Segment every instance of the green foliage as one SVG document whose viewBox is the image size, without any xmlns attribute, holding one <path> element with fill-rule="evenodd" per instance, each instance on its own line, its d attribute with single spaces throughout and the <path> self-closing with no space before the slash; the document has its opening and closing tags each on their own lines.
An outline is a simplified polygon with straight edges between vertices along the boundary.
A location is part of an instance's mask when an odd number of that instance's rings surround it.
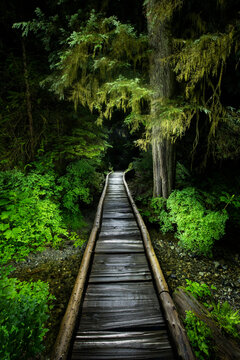
<svg viewBox="0 0 240 360">
<path fill-rule="evenodd" d="M 161 22 L 171 18 L 174 12 L 180 8 L 182 7 L 183 0 L 164 0 L 160 2 L 161 3 L 157 2 L 154 3 L 150 0 L 145 0 L 144 2 L 144 6 L 147 6 L 148 12 L 148 17 L 151 18 L 151 25 L 153 26 L 155 25 L 157 21 L 162 21 Z M 153 6 L 151 5 L 154 4 Z"/>
<path fill-rule="evenodd" d="M 236 209 L 239 209 L 240 207 L 240 196 L 238 195 L 232 194 L 232 195 L 228 193 L 225 191 L 223 191 L 220 197 L 220 200 L 221 202 L 226 204 L 225 207 L 226 209 L 229 205 L 233 205 Z"/>
<path fill-rule="evenodd" d="M 101 158 L 109 146 L 107 142 L 106 137 L 105 130 L 94 123 L 93 119 L 89 117 L 83 118 L 80 119 L 80 123 L 77 127 L 72 129 L 72 133 L 68 135 L 63 135 L 55 145 L 55 154 L 56 158 L 63 158 L 68 159 L 72 161 L 74 160 L 83 158 L 94 159 L 100 163 L 101 162 Z"/>
<path fill-rule="evenodd" d="M 0 246 L 1 252 L 0 261 L 4 263 L 12 259 L 22 259 L 32 251 L 41 250 L 48 244 L 56 247 L 63 241 L 63 237 L 68 234 L 63 223 L 58 205 L 51 199 L 59 193 L 60 188 L 56 186 L 54 177 L 51 173 L 43 175 L 32 172 L 26 175 L 19 171 L 12 171 L 0 172 L 0 204 L 1 210 L 0 221 Z"/>
<path fill-rule="evenodd" d="M 79 228 L 79 222 L 82 218 L 80 207 L 81 204 L 90 204 L 93 199 L 93 194 L 100 193 L 101 185 L 103 180 L 102 175 L 96 172 L 96 162 L 85 159 L 70 163 L 67 167 L 65 176 L 60 177 L 58 181 L 62 188 L 62 205 L 65 212 L 65 219 L 72 228 L 76 228 L 76 224 Z M 77 223 L 76 223 L 75 219 L 78 218 Z"/>
<path fill-rule="evenodd" d="M 128 118 L 128 124 L 136 130 L 140 124 L 146 121 L 146 115 L 142 117 L 142 107 L 150 101 L 150 96 L 151 92 L 147 87 L 143 85 L 144 81 L 140 80 L 138 76 L 142 69 L 146 69 L 148 62 L 148 43 L 146 35 L 138 35 L 134 29 L 130 24 L 122 24 L 114 15 L 108 18 L 104 18 L 100 15 L 92 11 L 88 20 L 77 31 L 73 31 L 64 43 L 64 47 L 62 51 L 58 53 L 58 61 L 50 67 L 55 70 L 51 73 L 41 85 L 47 86 L 62 99 L 66 98 L 72 101 L 77 109 L 78 103 L 88 107 L 91 111 L 96 110 L 100 113 L 98 123 L 101 124 L 104 117 L 111 118 L 114 109 L 128 110 L 131 114 Z M 23 23 L 14 26 L 23 29 L 23 36 L 30 30 L 35 31 L 42 31 L 36 25 L 36 19 L 31 24 Z M 41 27 L 41 20 L 39 25 Z"/>
<path fill-rule="evenodd" d="M 37 18 L 27 22 L 14 23 L 12 27 L 14 28 L 12 29 L 18 29 L 22 31 L 22 36 L 24 37 L 28 36 L 30 32 L 32 32 L 39 37 L 40 37 L 44 45 L 45 49 L 45 50 L 50 51 L 51 35 L 53 35 L 57 30 L 57 23 L 59 19 L 58 15 L 50 16 L 48 19 L 43 12 L 38 6 L 35 10 L 35 15 L 36 13 Z"/>
<path fill-rule="evenodd" d="M 208 307 L 209 305 L 209 301 L 210 299 L 210 304 L 213 309 L 209 315 L 212 319 L 216 321 L 218 326 L 225 331 L 230 335 L 236 338 L 240 338 L 240 318 L 239 311 L 233 310 L 228 302 L 224 302 L 222 305 L 219 301 L 217 304 L 213 301 L 212 292 L 211 290 L 216 290 L 216 287 L 212 286 L 210 287 L 205 284 L 201 284 L 197 282 L 189 281 L 191 280 L 186 279 L 187 286 L 185 286 L 185 289 L 190 292 L 197 299 L 203 301 L 208 301 L 203 304 Z"/>
<path fill-rule="evenodd" d="M 209 289 L 209 286 L 203 283 L 203 284 L 186 279 L 187 286 L 185 286 L 185 289 L 191 293 L 196 299 L 204 299 L 211 298 L 212 296 L 211 290 L 215 290 L 217 289 L 213 286 L 212 285 Z"/>
<path fill-rule="evenodd" d="M 240 322 L 240 316 L 239 311 L 234 311 L 231 307 L 228 302 L 224 302 L 223 304 L 218 303 L 214 304 L 214 308 L 212 312 L 211 313 L 211 317 L 218 322 L 219 326 L 223 329 L 229 334 L 236 338 L 240 338 L 240 331 L 239 333 L 240 327 L 239 328 Z"/>
<path fill-rule="evenodd" d="M 234 45 L 234 28 L 230 26 L 228 33 L 218 34 L 219 33 L 211 34 L 204 34 L 198 39 L 183 41 L 183 49 L 174 57 L 175 67 L 174 71 L 178 74 L 177 80 L 181 81 L 185 81 L 187 85 L 186 88 L 186 96 L 189 97 L 196 87 L 197 84 L 204 79 L 211 84 L 211 77 L 219 76 L 218 83 L 219 88 L 221 85 L 221 78 L 222 74 L 221 69 L 223 67 L 231 53 L 232 48 Z M 218 91 L 216 87 L 213 91 Z M 218 72 L 220 67 L 220 73 Z"/>
<path fill-rule="evenodd" d="M 150 222 L 157 222 L 160 226 L 160 230 L 164 233 L 168 232 L 169 231 L 173 231 L 173 226 L 165 209 L 166 209 L 166 199 L 157 197 L 158 198 L 152 198 L 150 204 L 150 206 L 153 212 L 153 216 L 150 216 L 149 219 Z"/>
<path fill-rule="evenodd" d="M 232 111 L 231 107 L 226 106 L 222 94 L 223 86 L 222 84 L 225 70 L 232 59 L 237 64 L 234 52 L 236 52 L 239 46 L 239 34 L 235 20 L 228 24 L 222 24 L 224 16 L 219 7 L 218 13 L 221 19 L 219 28 L 206 19 L 203 10 L 202 14 L 193 2 L 193 12 L 188 10 L 191 26 L 187 29 L 183 30 L 182 38 L 175 39 L 174 44 L 175 49 L 172 56 L 168 61 L 172 62 L 174 72 L 176 73 L 177 80 L 182 83 L 185 89 L 185 104 L 189 103 L 189 107 L 185 106 L 181 108 L 186 115 L 177 118 L 175 128 L 180 129 L 180 134 L 184 134 L 192 119 L 196 119 L 196 134 L 193 146 L 193 155 L 199 142 L 201 130 L 204 128 L 199 124 L 205 122 L 204 129 L 205 130 L 204 137 L 207 133 L 207 147 L 205 156 L 202 165 L 206 165 L 206 159 L 210 152 L 215 156 L 221 158 L 234 157 L 239 151 L 239 147 L 237 141 L 239 134 L 239 113 Z M 194 32 L 193 23 L 197 25 Z M 172 127 L 170 123 L 170 129 L 172 133 Z M 230 3 L 228 11 L 231 9 Z M 225 28 L 225 32 L 221 31 Z"/>
<path fill-rule="evenodd" d="M 84 203 L 89 204 L 92 200 L 92 195 L 94 191 L 99 192 L 101 187 L 102 175 L 96 172 L 94 165 L 94 162 L 87 160 L 82 159 L 75 162 L 69 164 L 66 169 L 66 174 L 58 179 L 60 183 L 64 193 L 63 198 L 63 206 L 67 209 L 74 213 L 79 211 L 79 207 L 77 205 L 80 201 Z"/>
<path fill-rule="evenodd" d="M 80 247 L 80 248 L 84 245 L 87 240 L 87 237 L 79 236 L 75 233 L 72 233 L 70 237 L 69 236 L 69 240 L 70 240 L 74 242 L 73 245 L 76 247 Z"/>
<path fill-rule="evenodd" d="M 7 85 L 0 90 L 0 114 L 0 164 L 1 168 L 11 168 L 16 164 L 23 167 L 25 162 L 30 161 L 30 146 L 31 148 L 30 139 L 28 117 L 27 112 L 25 86 L 23 72 L 22 56 L 14 56 L 14 52 L 11 52 L 7 57 L 6 53 L 1 63 L 3 77 L 2 81 Z M 30 85 L 34 89 L 31 93 L 33 99 L 37 98 L 39 75 L 36 71 L 36 64 L 29 60 L 28 69 Z M 34 148 L 35 150 L 39 143 L 37 137 L 34 140 Z M 40 119 L 39 123 L 40 128 L 44 120 Z"/>
<path fill-rule="evenodd" d="M 44 347 L 42 343 L 47 330 L 44 326 L 48 318 L 49 304 L 55 297 L 49 294 L 49 289 L 47 284 L 39 280 L 38 282 L 21 282 L 15 278 L 8 278 L 10 269 L 2 269 L 0 275 L 0 311 L 1 315 L 0 322 L 0 356 L 2 360 L 9 360 L 28 359 L 40 353 Z"/>
<path fill-rule="evenodd" d="M 240 225 L 239 213 L 240 203 L 240 196 L 238 193 L 239 191 L 237 178 L 234 182 L 233 186 L 230 182 L 229 184 L 224 181 L 218 183 L 218 181 L 214 179 L 214 183 L 211 184 L 212 181 L 210 180 L 208 187 L 208 192 L 201 190 L 201 195 L 203 196 L 204 202 L 207 208 L 215 211 L 224 209 L 227 213 L 229 217 L 229 224 L 231 224 L 231 227 L 239 227 Z M 212 189 L 209 189 L 212 185 Z"/>
<path fill-rule="evenodd" d="M 203 204 L 203 201 L 199 193 L 193 188 L 189 187 L 182 190 L 175 190 L 170 196 L 167 201 L 167 209 L 168 207 L 171 222 L 177 224 L 177 236 L 179 240 L 179 244 L 185 249 L 197 254 L 210 255 L 215 240 L 219 240 L 224 235 L 225 229 L 225 225 L 228 215 L 226 211 L 211 211 L 206 209 Z"/>
<path fill-rule="evenodd" d="M 223 122 L 221 122 L 216 130 L 216 133 L 214 137 L 212 137 L 210 145 L 210 150 L 215 160 L 226 159 L 234 159 L 239 158 L 240 150 L 239 142 L 240 124 L 240 119 L 239 117 L 240 113 L 240 109 L 235 109 L 231 107 L 227 107 L 226 112 L 227 110 L 226 117 Z"/>
<path fill-rule="evenodd" d="M 160 225 L 160 229 L 163 233 L 174 230 L 173 225 L 175 224 L 177 228 L 176 236 L 180 239 L 179 244 L 181 246 L 186 250 L 197 254 L 207 256 L 211 255 L 214 240 L 218 240 L 224 235 L 225 229 L 225 224 L 228 218 L 227 211 L 224 209 L 220 211 L 214 211 L 210 210 L 205 207 L 206 199 L 194 188 L 188 187 L 181 190 L 174 190 L 167 200 L 162 198 L 153 198 L 150 202 L 148 208 L 143 212 L 143 216 L 147 216 L 149 221 Z"/>
<path fill-rule="evenodd" d="M 203 360 L 210 359 L 211 353 L 211 346 L 212 336 L 210 328 L 202 321 L 191 311 L 186 311 L 186 317 L 184 321 L 188 337 L 198 360 Z"/>
</svg>

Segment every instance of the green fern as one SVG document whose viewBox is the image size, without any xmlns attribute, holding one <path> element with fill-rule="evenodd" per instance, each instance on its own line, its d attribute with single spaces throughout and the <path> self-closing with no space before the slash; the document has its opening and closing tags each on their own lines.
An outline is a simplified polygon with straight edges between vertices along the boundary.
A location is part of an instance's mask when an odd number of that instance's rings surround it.
<svg viewBox="0 0 240 360">
<path fill-rule="evenodd" d="M 240 338 L 240 316 L 239 311 L 237 311 L 233 310 L 228 302 L 224 302 L 223 304 L 220 303 L 214 304 L 214 308 L 212 312 L 211 313 L 211 317 L 217 321 L 220 327 L 226 331 L 229 334 L 236 338 Z"/>
</svg>

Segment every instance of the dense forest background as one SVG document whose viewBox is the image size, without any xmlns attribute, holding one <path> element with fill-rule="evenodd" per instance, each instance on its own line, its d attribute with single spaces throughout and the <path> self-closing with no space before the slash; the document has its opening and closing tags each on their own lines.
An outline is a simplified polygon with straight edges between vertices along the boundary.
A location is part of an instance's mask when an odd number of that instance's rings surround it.
<svg viewBox="0 0 240 360">
<path fill-rule="evenodd" d="M 23 283 L 10 275 L 14 264 L 31 254 L 49 247 L 60 248 L 69 240 L 79 247 L 83 246 L 87 231 L 87 218 L 96 205 L 101 191 L 105 174 L 111 170 L 128 170 L 134 194 L 145 219 L 163 233 L 175 233 L 182 248 L 198 256 L 214 256 L 215 239 L 239 252 L 240 209 L 240 111 L 239 107 L 240 89 L 239 57 L 240 53 L 240 1 L 213 0 L 206 2 L 191 0 L 148 0 L 144 2 L 133 0 L 96 1 L 56 0 L 10 1 L 2 0 L 0 6 L 0 69 L 1 77 L 0 100 L 1 106 L 0 127 L 0 246 L 2 313 L 10 312 L 14 318 L 10 324 L 3 315 L 0 321 L 1 354 L 4 359 L 17 359 L 24 343 L 26 359 L 41 352 L 45 329 L 47 302 L 53 299 L 45 282 Z M 32 312 L 25 308 L 25 333 L 18 330 L 20 326 L 16 308 L 22 308 L 25 300 L 32 305 Z M 38 322 L 34 331 L 28 325 L 37 314 Z M 35 341 L 26 345 L 26 331 L 32 334 Z"/>
</svg>

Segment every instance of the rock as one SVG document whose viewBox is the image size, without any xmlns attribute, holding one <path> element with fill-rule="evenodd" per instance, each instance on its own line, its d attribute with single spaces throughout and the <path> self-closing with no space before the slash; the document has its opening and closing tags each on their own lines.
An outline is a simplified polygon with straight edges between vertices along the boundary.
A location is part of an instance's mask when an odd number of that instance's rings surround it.
<svg viewBox="0 0 240 360">
<path fill-rule="evenodd" d="M 221 265 L 218 261 L 214 261 L 213 263 L 215 267 L 215 268 L 219 268 Z"/>
</svg>

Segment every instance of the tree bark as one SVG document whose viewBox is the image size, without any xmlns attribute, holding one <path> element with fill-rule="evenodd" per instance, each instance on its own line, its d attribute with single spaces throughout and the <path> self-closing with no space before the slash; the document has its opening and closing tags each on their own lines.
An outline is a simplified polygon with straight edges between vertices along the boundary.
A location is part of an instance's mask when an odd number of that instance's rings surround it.
<svg viewBox="0 0 240 360">
<path fill-rule="evenodd" d="M 153 167 L 153 192 L 154 196 L 162 196 L 162 185 L 160 169 L 159 152 L 158 146 L 158 142 L 154 139 L 153 141 L 152 139 L 152 149 Z"/>
<path fill-rule="evenodd" d="M 174 85 L 174 79 L 173 74 L 168 63 L 162 60 L 168 57 L 171 53 L 171 45 L 169 27 L 170 29 L 170 20 L 160 20 L 156 18 L 154 8 L 158 2 L 157 0 L 149 0 L 147 7 L 147 14 L 149 39 L 149 43 L 152 50 L 152 54 L 150 60 L 150 83 L 154 91 L 154 95 L 152 100 L 151 109 L 152 120 L 154 124 L 152 128 L 152 141 L 153 163 L 153 197 L 162 196 L 167 199 L 172 190 L 174 184 L 175 170 L 175 145 L 161 132 L 161 114 L 159 110 L 159 104 L 162 104 L 173 95 Z"/>
<path fill-rule="evenodd" d="M 27 65 L 26 51 L 24 39 L 22 39 L 22 51 L 23 59 L 24 77 L 26 89 L 26 103 L 28 119 L 29 124 L 30 144 L 30 155 L 29 157 L 31 161 L 33 159 L 34 151 L 34 138 L 33 123 L 32 108 L 30 91 L 29 78 L 28 70 Z"/>
</svg>

